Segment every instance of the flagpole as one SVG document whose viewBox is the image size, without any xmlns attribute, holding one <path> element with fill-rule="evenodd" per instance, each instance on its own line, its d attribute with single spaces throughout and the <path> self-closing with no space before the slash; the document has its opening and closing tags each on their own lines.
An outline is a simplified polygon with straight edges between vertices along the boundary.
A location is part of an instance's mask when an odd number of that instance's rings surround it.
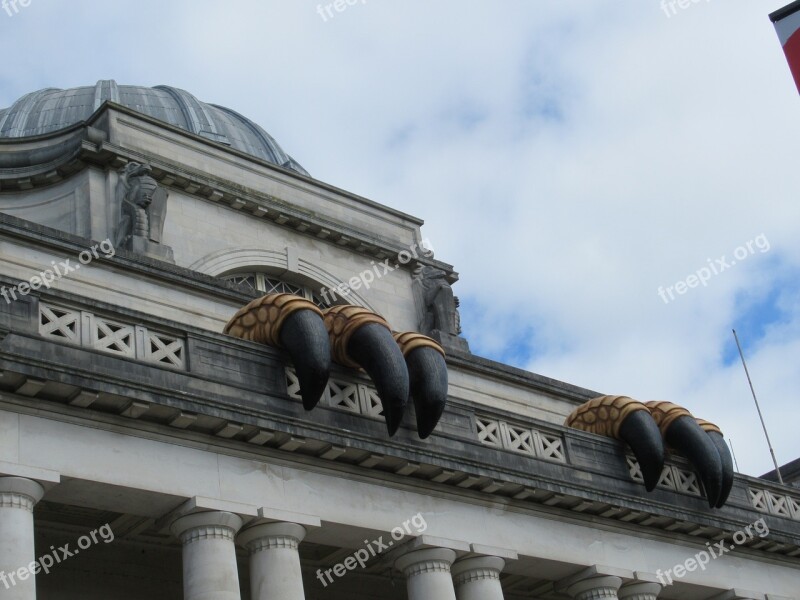
<svg viewBox="0 0 800 600">
<path fill-rule="evenodd" d="M 748 381 L 751 391 L 768 444 L 769 449 L 776 471 L 779 483 L 784 484 L 782 476 L 767 430 L 751 379 L 736 331 L 733 329 L 733 333 Z"/>
<path fill-rule="evenodd" d="M 737 473 L 741 473 L 738 463 L 738 461 L 735 452 L 733 443 L 731 438 L 728 438 L 728 444 L 730 447 L 731 452 L 734 460 L 735 465 L 735 469 Z"/>
</svg>

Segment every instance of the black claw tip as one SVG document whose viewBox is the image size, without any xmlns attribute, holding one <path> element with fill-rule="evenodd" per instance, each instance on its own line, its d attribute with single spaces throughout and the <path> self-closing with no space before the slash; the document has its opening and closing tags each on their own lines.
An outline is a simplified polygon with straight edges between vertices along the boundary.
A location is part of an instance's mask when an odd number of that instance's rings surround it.
<svg viewBox="0 0 800 600">
<path fill-rule="evenodd" d="M 710 508 L 716 507 L 720 499 L 723 483 L 723 469 L 720 455 L 713 441 L 697 423 L 693 417 L 684 415 L 676 419 L 668 428 L 665 435 L 666 442 L 686 457 L 696 469 L 705 488 Z"/>
<path fill-rule="evenodd" d="M 716 504 L 716 508 L 721 508 L 725 505 L 733 487 L 734 479 L 734 467 L 732 457 L 729 449 L 722 435 L 715 431 L 710 431 L 706 433 L 714 444 L 720 456 L 722 468 L 722 486 L 719 498 Z"/>
<path fill-rule="evenodd" d="M 365 370 L 375 384 L 383 405 L 385 419 L 389 436 L 393 436 L 399 428 L 409 395 L 409 375 L 403 355 L 389 330 L 378 323 L 367 323 L 353 333 L 347 348 L 348 355 Z"/>
<path fill-rule="evenodd" d="M 323 394 L 328 381 L 331 364 L 331 354 L 329 337 L 322 318 L 312 310 L 298 310 L 289 316 L 283 323 L 280 333 L 281 342 L 291 358 L 300 384 L 300 391 L 304 408 L 309 411 L 316 406 Z"/>
<path fill-rule="evenodd" d="M 413 399 L 416 413 L 418 434 L 421 439 L 426 439 L 435 428 L 446 406 L 448 389 L 448 374 L 445 360 L 441 353 L 431 347 L 420 347 L 411 351 L 406 357 L 406 362 L 409 372 L 411 395 Z"/>
<path fill-rule="evenodd" d="M 665 459 L 665 451 L 661 433 L 649 411 L 640 411 L 630 413 L 618 430 L 620 438 L 628 444 L 636 457 L 641 469 L 645 485 L 647 491 L 652 491 L 656 486 L 663 470 Z"/>
</svg>

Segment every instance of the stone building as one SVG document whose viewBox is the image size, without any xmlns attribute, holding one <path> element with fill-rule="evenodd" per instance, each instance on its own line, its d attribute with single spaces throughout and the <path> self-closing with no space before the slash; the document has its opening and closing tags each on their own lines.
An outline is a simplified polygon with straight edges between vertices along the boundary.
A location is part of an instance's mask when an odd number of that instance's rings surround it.
<svg viewBox="0 0 800 600">
<path fill-rule="evenodd" d="M 210 105 L 179 89 L 134 87 L 103 80 L 91 87 L 33 92 L 0 112 L 0 510 L 0 598 L 12 600 L 239 600 L 382 600 L 658 598 L 687 600 L 800 598 L 800 494 L 796 488 L 737 474 L 726 506 L 709 509 L 702 480 L 690 463 L 673 453 L 652 492 L 646 492 L 639 464 L 620 441 L 563 426 L 570 412 L 600 394 L 475 356 L 459 333 L 454 269 L 424 245 L 420 219 L 314 179 L 259 126 L 228 108 Z M 397 331 L 422 331 L 440 342 L 447 354 L 448 405 L 432 436 L 420 440 L 412 405 L 395 435 L 388 436 L 375 383 L 359 370 L 335 366 L 318 407 L 306 412 L 300 400 L 297 374 L 285 351 L 222 334 L 226 324 L 240 307 L 266 292 L 296 293 L 320 305 L 349 303 L 380 313 Z M 720 543 L 730 550 L 718 558 L 700 559 Z"/>
</svg>

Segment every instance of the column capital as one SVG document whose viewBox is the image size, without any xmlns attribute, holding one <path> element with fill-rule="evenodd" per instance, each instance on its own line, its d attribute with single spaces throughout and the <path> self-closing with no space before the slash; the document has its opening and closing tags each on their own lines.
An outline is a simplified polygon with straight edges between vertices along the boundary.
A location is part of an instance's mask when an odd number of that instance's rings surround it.
<svg viewBox="0 0 800 600">
<path fill-rule="evenodd" d="M 279 548 L 287 548 L 296 550 L 307 534 L 306 528 L 300 524 L 284 522 L 275 522 L 271 523 L 265 523 L 249 527 L 238 535 L 237 542 L 248 549 L 252 553 Z"/>
<path fill-rule="evenodd" d="M 637 581 L 633 581 L 625 584 L 619 589 L 618 596 L 619 600 L 655 600 L 662 591 L 662 585 L 658 583 Z"/>
<path fill-rule="evenodd" d="M 395 567 L 402 572 L 408 578 L 425 573 L 433 573 L 437 572 L 450 573 L 450 568 L 457 556 L 455 551 L 447 548 L 429 548 L 427 549 L 413 550 L 396 559 L 395 563 Z"/>
<path fill-rule="evenodd" d="M 45 492 L 44 488 L 38 483 L 29 479 L 18 477 L 0 477 L 0 508 L 18 508 L 32 512 L 34 507 L 42 498 Z"/>
<path fill-rule="evenodd" d="M 451 570 L 456 587 L 471 582 L 483 580 L 499 580 L 501 572 L 505 565 L 505 560 L 499 557 L 493 556 L 481 556 L 477 557 L 467 558 L 458 561 L 452 566 Z"/>
<path fill-rule="evenodd" d="M 633 571 L 598 565 L 594 565 L 560 581 L 555 586 L 555 590 L 566 594 L 577 600 L 583 600 L 607 598 L 617 599 L 617 592 L 621 586 L 624 579 L 633 580 L 635 576 Z"/>
<path fill-rule="evenodd" d="M 204 511 L 182 516 L 171 523 L 170 530 L 185 545 L 203 539 L 222 539 L 233 541 L 236 533 L 241 527 L 243 522 L 241 517 L 233 513 L 222 511 Z"/>
<path fill-rule="evenodd" d="M 615 576 L 601 576 L 597 577 L 591 577 L 574 583 L 567 588 L 566 592 L 576 600 L 614 599 L 618 598 L 617 593 L 622 583 L 622 579 Z"/>
</svg>

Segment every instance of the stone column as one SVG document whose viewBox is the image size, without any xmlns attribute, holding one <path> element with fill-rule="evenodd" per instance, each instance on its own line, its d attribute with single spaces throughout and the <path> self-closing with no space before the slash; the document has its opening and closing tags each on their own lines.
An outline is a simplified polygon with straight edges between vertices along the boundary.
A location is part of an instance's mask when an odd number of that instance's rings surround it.
<svg viewBox="0 0 800 600">
<path fill-rule="evenodd" d="M 489 556 L 464 559 L 457 562 L 452 568 L 457 600 L 503 600 L 504 596 L 500 582 L 500 573 L 506 564 L 502 558 Z"/>
<path fill-rule="evenodd" d="M 635 581 L 623 585 L 618 592 L 618 596 L 619 600 L 656 600 L 663 587 L 659 583 Z"/>
<path fill-rule="evenodd" d="M 622 583 L 622 578 L 614 576 L 599 576 L 583 579 L 572 584 L 566 589 L 566 593 L 575 600 L 598 600 L 602 599 L 615 600 L 619 599 L 617 593 Z"/>
<path fill-rule="evenodd" d="M 455 551 L 443 548 L 430 548 L 410 551 L 396 560 L 395 567 L 402 572 L 406 578 L 409 600 L 456 600 L 455 592 L 450 568 L 456 557 Z"/>
<path fill-rule="evenodd" d="M 17 477 L 1 477 L 0 482 L 0 598 L 7 600 L 36 600 L 35 574 L 40 570 L 32 564 L 36 559 L 34 544 L 34 531 L 33 508 L 45 493 L 41 485 L 31 480 Z"/>
<path fill-rule="evenodd" d="M 250 551 L 250 579 L 252 600 L 305 600 L 298 546 L 307 533 L 303 526 L 293 523 L 266 523 L 247 528 L 238 536 L 238 542 Z"/>
<path fill-rule="evenodd" d="M 210 511 L 190 514 L 179 518 L 172 523 L 171 530 L 183 543 L 183 576 L 184 600 L 241 600 L 234 540 L 236 533 L 242 526 L 242 519 L 236 514 L 220 511 Z"/>
</svg>

